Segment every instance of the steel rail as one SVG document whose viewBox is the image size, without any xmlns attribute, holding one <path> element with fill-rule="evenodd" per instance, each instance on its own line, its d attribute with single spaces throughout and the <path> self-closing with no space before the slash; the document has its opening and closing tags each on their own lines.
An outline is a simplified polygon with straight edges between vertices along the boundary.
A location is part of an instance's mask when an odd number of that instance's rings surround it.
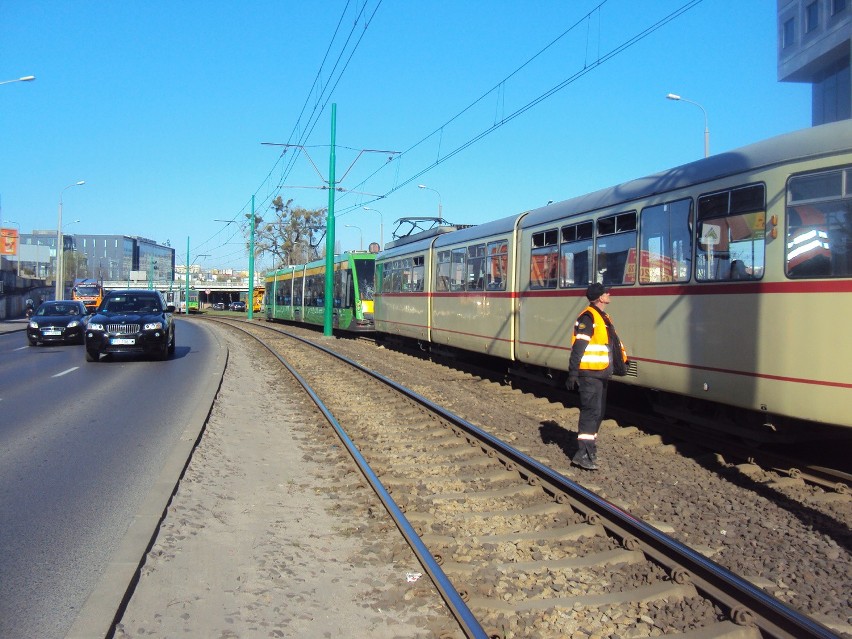
<svg viewBox="0 0 852 639">
<path fill-rule="evenodd" d="M 259 337 L 230 322 L 228 324 L 250 336 L 270 352 L 291 374 L 303 388 L 332 427 L 387 510 L 431 579 L 467 637 L 474 639 L 489 639 L 489 637 L 415 530 L 374 472 L 349 436 L 310 385 L 275 349 Z M 311 347 L 315 345 L 282 331 L 275 331 L 304 342 Z M 346 360 L 347 363 L 358 365 Z"/>
<path fill-rule="evenodd" d="M 622 539 L 627 548 L 639 548 L 653 559 L 670 570 L 672 579 L 679 583 L 691 582 L 701 592 L 727 609 L 731 620 L 740 625 L 755 625 L 764 636 L 780 639 L 839 639 L 838 635 L 806 615 L 798 612 L 727 569 L 576 483 L 419 394 L 368 368 L 321 345 L 279 329 L 267 326 L 256 326 L 284 335 L 317 349 L 344 362 L 405 395 L 459 427 L 489 448 L 498 451 L 502 458 L 533 475 L 548 482 L 556 498 L 562 492 L 578 508 L 602 518 L 601 525 Z"/>
</svg>

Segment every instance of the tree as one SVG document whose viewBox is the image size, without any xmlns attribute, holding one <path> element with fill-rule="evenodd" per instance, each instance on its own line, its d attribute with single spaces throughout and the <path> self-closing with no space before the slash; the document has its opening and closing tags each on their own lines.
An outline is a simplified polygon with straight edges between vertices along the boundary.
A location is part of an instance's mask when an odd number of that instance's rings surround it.
<svg viewBox="0 0 852 639">
<path fill-rule="evenodd" d="M 325 232 L 325 219 L 326 209 L 307 210 L 301 207 L 292 207 L 293 199 L 285 201 L 279 196 L 273 200 L 271 208 L 274 213 L 274 218 L 267 222 L 259 215 L 255 214 L 256 229 L 255 234 L 255 253 L 258 258 L 268 254 L 273 257 L 274 268 L 304 263 L 320 258 L 324 254 L 323 247 L 318 245 Z M 251 227 L 247 224 L 247 234 Z M 249 212 L 247 219 L 252 218 Z"/>
<path fill-rule="evenodd" d="M 73 283 L 74 279 L 89 277 L 88 266 L 88 259 L 85 253 L 80 252 L 75 249 L 63 251 L 63 267 L 64 281 Z"/>
</svg>

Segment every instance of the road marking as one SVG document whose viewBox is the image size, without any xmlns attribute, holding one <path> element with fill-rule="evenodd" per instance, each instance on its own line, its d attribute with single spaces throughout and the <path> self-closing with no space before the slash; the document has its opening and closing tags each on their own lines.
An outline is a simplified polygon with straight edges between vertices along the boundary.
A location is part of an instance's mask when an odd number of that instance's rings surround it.
<svg viewBox="0 0 852 639">
<path fill-rule="evenodd" d="M 54 375 L 51 377 L 60 377 L 76 370 L 80 367 L 76 366 L 60 373 Z"/>
<path fill-rule="evenodd" d="M 27 349 L 31 347 L 27 346 L 22 346 L 13 350 L 16 351 Z"/>
</svg>

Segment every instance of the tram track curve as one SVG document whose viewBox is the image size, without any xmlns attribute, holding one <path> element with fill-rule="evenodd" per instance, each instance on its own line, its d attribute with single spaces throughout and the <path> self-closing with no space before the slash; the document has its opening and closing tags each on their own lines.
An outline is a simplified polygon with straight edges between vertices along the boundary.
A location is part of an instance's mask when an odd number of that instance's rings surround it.
<svg viewBox="0 0 852 639">
<path fill-rule="evenodd" d="M 361 472 L 390 499 L 408 523 L 396 523 L 401 531 L 410 527 L 429 551 L 422 561 L 453 612 L 469 610 L 491 637 L 561 636 L 580 627 L 592 632 L 625 630 L 642 624 L 672 634 L 703 627 L 704 636 L 721 636 L 736 631 L 741 636 L 788 637 L 830 637 L 835 635 L 818 623 L 793 610 L 700 554 L 470 423 L 375 372 L 362 369 L 359 375 L 370 374 L 370 381 L 351 382 L 352 374 L 329 373 L 331 350 L 262 324 L 214 320 L 240 329 L 277 351 L 279 340 L 299 339 L 300 346 L 287 345 L 286 358 L 328 406 L 329 415 L 354 434 L 351 455 L 376 470 Z M 363 407 L 351 400 L 368 393 L 382 396 Z M 471 623 L 467 636 L 481 636 Z M 452 588 L 440 580 L 446 575 Z M 356 364 L 344 358 L 347 368 Z M 316 347 L 327 357 L 316 356 Z"/>
</svg>

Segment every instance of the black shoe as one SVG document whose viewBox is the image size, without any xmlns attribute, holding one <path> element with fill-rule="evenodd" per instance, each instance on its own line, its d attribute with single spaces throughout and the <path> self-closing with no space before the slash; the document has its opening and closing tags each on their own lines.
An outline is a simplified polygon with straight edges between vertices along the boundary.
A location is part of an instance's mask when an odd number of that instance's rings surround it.
<svg viewBox="0 0 852 639">
<path fill-rule="evenodd" d="M 583 457 L 583 458 L 572 460 L 572 464 L 584 469 L 589 470 L 598 470 L 598 465 L 593 461 L 587 457 Z"/>
</svg>

